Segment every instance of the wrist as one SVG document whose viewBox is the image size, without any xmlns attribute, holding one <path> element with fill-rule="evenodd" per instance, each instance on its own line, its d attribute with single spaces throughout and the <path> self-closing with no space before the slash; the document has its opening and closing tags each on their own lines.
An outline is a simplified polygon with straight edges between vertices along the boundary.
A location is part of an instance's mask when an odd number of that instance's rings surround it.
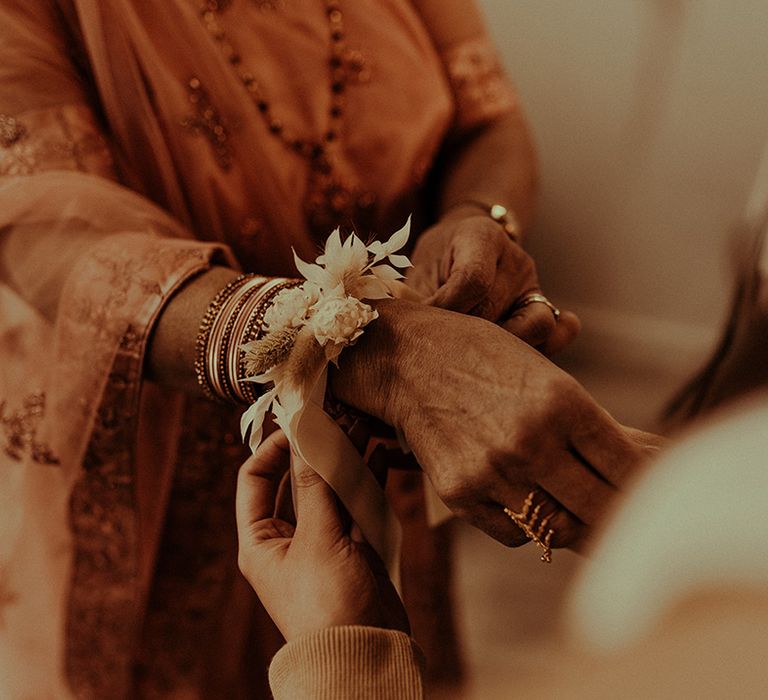
<svg viewBox="0 0 768 700">
<path fill-rule="evenodd" d="M 369 325 L 356 344 L 346 349 L 339 359 L 338 367 L 330 366 L 329 385 L 334 396 L 350 406 L 382 420 L 393 427 L 400 427 L 407 419 L 407 396 L 401 389 L 408 384 L 409 367 L 416 352 L 416 336 L 408 329 L 413 329 L 415 317 L 423 307 L 419 304 L 396 299 L 383 299 L 371 303 L 380 315 Z"/>
<path fill-rule="evenodd" d="M 469 198 L 455 202 L 448 206 L 441 215 L 441 221 L 459 220 L 474 217 L 483 217 L 492 221 L 499 225 L 504 232 L 516 243 L 520 243 L 522 236 L 522 228 L 516 215 L 512 209 L 498 202 L 473 198 Z"/>
</svg>

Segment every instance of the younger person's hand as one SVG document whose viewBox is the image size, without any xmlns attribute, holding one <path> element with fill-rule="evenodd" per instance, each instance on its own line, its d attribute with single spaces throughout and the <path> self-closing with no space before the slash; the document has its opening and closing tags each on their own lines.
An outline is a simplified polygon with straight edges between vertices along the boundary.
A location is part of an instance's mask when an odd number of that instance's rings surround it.
<svg viewBox="0 0 768 700">
<path fill-rule="evenodd" d="M 329 486 L 305 463 L 291 453 L 285 435 L 280 430 L 265 440 L 256 453 L 244 463 L 239 473 L 237 492 L 237 523 L 239 542 L 239 567 L 287 641 L 331 626 L 366 625 L 410 632 L 407 616 L 382 562 L 367 543 L 354 541 L 345 530 L 335 495 Z M 292 460 L 295 468 L 293 474 L 297 521 L 295 525 L 273 516 L 281 478 Z"/>
</svg>

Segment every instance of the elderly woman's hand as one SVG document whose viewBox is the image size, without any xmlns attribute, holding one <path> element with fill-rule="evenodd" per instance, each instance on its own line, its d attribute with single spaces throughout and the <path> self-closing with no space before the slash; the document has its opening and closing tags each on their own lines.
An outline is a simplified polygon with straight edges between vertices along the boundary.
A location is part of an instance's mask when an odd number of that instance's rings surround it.
<svg viewBox="0 0 768 700">
<path fill-rule="evenodd" d="M 601 408 L 575 380 L 523 342 L 489 322 L 418 304 L 388 299 L 376 305 L 380 315 L 355 346 L 341 355 L 340 370 L 330 376 L 336 397 L 399 428 L 442 499 L 457 514 L 506 544 L 518 545 L 527 541 L 521 530 L 504 512 L 505 507 L 521 513 L 528 493 L 536 488 L 536 505 L 542 503 L 541 516 L 551 515 L 548 526 L 554 530 L 554 546 L 578 546 L 610 505 L 617 491 L 642 461 L 648 450 L 629 437 L 619 424 Z"/>
<path fill-rule="evenodd" d="M 551 308 L 543 303 L 519 304 L 532 294 L 541 294 L 535 265 L 532 259 L 519 244 L 512 240 L 499 224 L 486 215 L 478 215 L 474 209 L 471 215 L 451 214 L 419 236 L 412 258 L 414 265 L 408 276 L 409 285 L 426 297 L 427 303 L 442 308 L 476 316 L 497 323 L 520 338 L 548 355 L 559 351 L 571 342 L 581 328 L 578 319 L 572 312 L 562 311 L 557 319 Z"/>
<path fill-rule="evenodd" d="M 240 568 L 287 641 L 331 626 L 348 625 L 364 625 L 409 631 L 406 613 L 381 561 L 367 543 L 354 541 L 345 530 L 334 493 L 326 483 L 300 459 L 291 455 L 285 435 L 280 430 L 267 438 L 255 454 L 240 469 L 237 490 L 237 520 Z M 274 517 L 279 484 L 292 458 L 294 462 L 293 483 L 297 524 Z"/>
</svg>

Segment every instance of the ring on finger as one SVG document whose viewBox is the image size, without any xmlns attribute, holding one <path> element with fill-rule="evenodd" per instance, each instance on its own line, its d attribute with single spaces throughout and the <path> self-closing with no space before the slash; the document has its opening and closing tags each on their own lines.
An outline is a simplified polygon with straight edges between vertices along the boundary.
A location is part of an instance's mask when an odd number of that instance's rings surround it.
<svg viewBox="0 0 768 700">
<path fill-rule="evenodd" d="M 552 559 L 551 546 L 551 540 L 556 531 L 548 526 L 555 511 L 546 516 L 542 516 L 541 509 L 546 502 L 543 498 L 538 504 L 534 505 L 534 501 L 539 493 L 539 489 L 533 489 L 527 496 L 524 502 L 522 511 L 518 513 L 505 506 L 504 512 L 523 532 L 533 542 L 542 550 L 541 561 L 550 564 Z"/>
<path fill-rule="evenodd" d="M 539 293 L 533 293 L 525 295 L 514 304 L 513 310 L 516 311 L 524 307 L 534 303 L 540 303 L 546 305 L 552 313 L 556 321 L 559 320 L 561 313 L 559 309 L 545 296 Z"/>
</svg>

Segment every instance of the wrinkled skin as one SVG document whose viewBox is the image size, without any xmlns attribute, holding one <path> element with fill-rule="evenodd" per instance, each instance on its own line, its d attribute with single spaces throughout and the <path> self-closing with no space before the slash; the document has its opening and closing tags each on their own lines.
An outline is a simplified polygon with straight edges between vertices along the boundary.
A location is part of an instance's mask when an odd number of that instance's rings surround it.
<svg viewBox="0 0 768 700">
<path fill-rule="evenodd" d="M 537 302 L 515 310 L 515 302 L 532 293 L 541 293 L 534 261 L 519 244 L 513 241 L 496 222 L 485 214 L 444 219 L 420 235 L 412 256 L 413 267 L 408 276 L 408 283 L 426 298 L 427 303 L 442 308 L 476 316 L 496 323 L 547 355 L 554 354 L 568 345 L 578 334 L 580 327 L 579 319 L 572 312 L 562 311 L 558 321 L 546 305 Z"/>
<path fill-rule="evenodd" d="M 592 526 L 600 520 L 620 488 L 654 449 L 624 430 L 576 381 L 527 344 L 488 321 L 404 301 L 384 301 L 377 305 L 381 317 L 368 328 L 358 345 L 342 354 L 340 371 L 332 374 L 332 387 L 337 397 L 400 429 L 443 501 L 457 514 L 507 545 L 520 545 L 527 540 L 516 524 L 503 513 L 504 505 L 518 512 L 531 488 L 541 489 L 544 515 L 552 514 L 553 545 L 580 547 Z"/>
</svg>

